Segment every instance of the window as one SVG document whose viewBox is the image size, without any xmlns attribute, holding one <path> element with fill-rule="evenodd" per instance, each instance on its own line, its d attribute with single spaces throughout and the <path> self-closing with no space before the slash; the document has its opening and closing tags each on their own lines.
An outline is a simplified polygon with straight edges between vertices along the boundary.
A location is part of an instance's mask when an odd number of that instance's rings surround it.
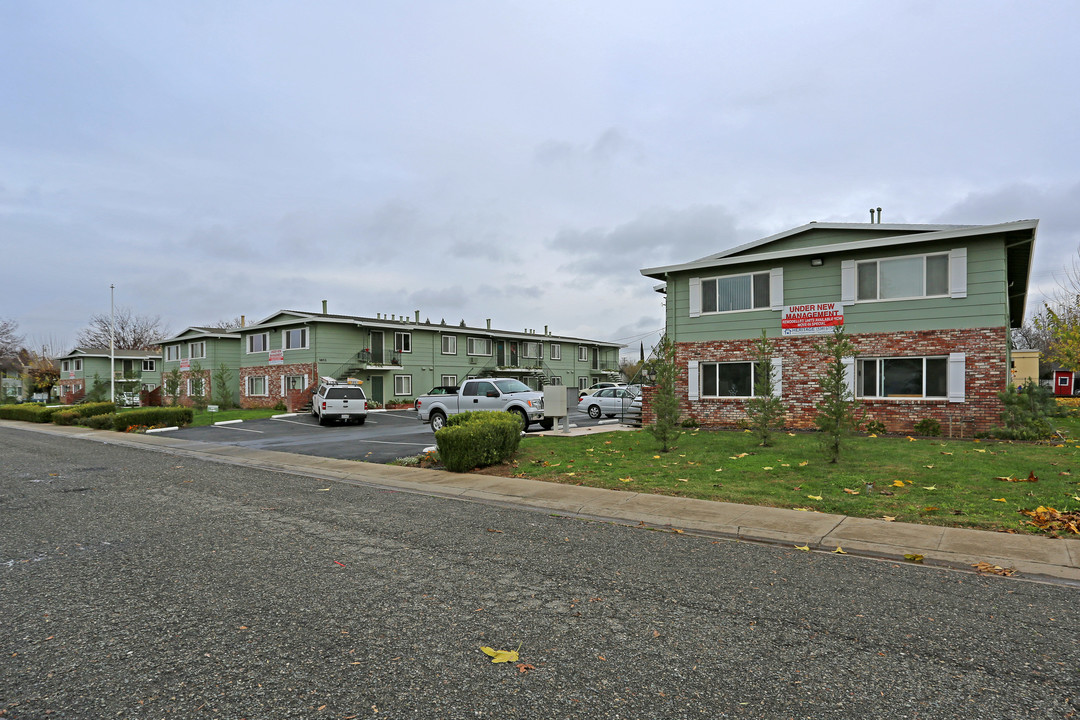
<svg viewBox="0 0 1080 720">
<path fill-rule="evenodd" d="M 394 375 L 394 396 L 407 397 L 412 395 L 412 375 Z"/>
<path fill-rule="evenodd" d="M 70 360 L 62 360 L 61 363 L 61 372 L 70 372 Z"/>
<path fill-rule="evenodd" d="M 395 352 L 403 353 L 407 353 L 411 352 L 411 332 L 395 332 L 394 347 Z"/>
<path fill-rule="evenodd" d="M 205 379 L 200 377 L 196 377 L 187 379 L 187 394 L 189 397 L 194 396 L 200 396 L 204 394 L 204 383 Z"/>
<path fill-rule="evenodd" d="M 73 370 L 77 372 L 82 371 L 83 367 L 83 363 L 81 358 L 77 358 L 72 361 L 73 363 Z"/>
<path fill-rule="evenodd" d="M 201 341 L 199 342 L 195 342 L 189 343 L 189 358 L 194 359 L 202 359 L 206 357 L 205 346 L 205 342 Z"/>
<path fill-rule="evenodd" d="M 143 372 L 156 372 L 156 359 L 143 359 Z"/>
<path fill-rule="evenodd" d="M 707 313 L 738 311 L 770 307 L 770 272 L 705 279 L 701 280 L 702 312 Z"/>
<path fill-rule="evenodd" d="M 441 384 L 445 386 L 455 386 L 458 384 L 456 375 L 447 375 L 445 374 L 441 376 Z"/>
<path fill-rule="evenodd" d="M 858 397 L 879 398 L 944 398 L 948 396 L 948 367 L 949 359 L 945 357 L 885 358 L 858 359 L 856 372 L 857 392 Z"/>
<path fill-rule="evenodd" d="M 550 356 L 550 360 L 561 360 L 561 344 L 552 343 L 549 348 Z"/>
<path fill-rule="evenodd" d="M 701 397 L 754 397 L 754 389 L 761 366 L 751 362 L 732 362 L 730 363 L 700 363 L 700 375 Z"/>
<path fill-rule="evenodd" d="M 1058 386 L 1069 386 L 1069 376 L 1060 376 L 1058 379 Z"/>
<path fill-rule="evenodd" d="M 588 346 L 578 346 L 578 361 L 583 362 L 588 362 Z"/>
<path fill-rule="evenodd" d="M 286 375 L 283 380 L 283 391 L 301 391 L 305 389 L 307 385 L 307 377 L 303 375 Z"/>
<path fill-rule="evenodd" d="M 549 384 L 555 386 L 562 386 L 562 378 L 559 376 L 551 376 Z"/>
<path fill-rule="evenodd" d="M 249 396 L 267 396 L 267 380 L 266 376 L 250 376 L 246 378 L 246 394 Z"/>
<path fill-rule="evenodd" d="M 259 333 L 255 334 L 247 335 L 247 353 L 259 353 L 268 351 L 268 333 Z"/>
<path fill-rule="evenodd" d="M 589 386 L 589 377 L 583 376 L 578 378 L 578 390 L 586 390 Z"/>
<path fill-rule="evenodd" d="M 522 351 L 523 357 L 533 359 L 539 359 L 541 356 L 542 344 L 538 342 L 527 341 L 522 343 Z"/>
<path fill-rule="evenodd" d="M 171 362 L 178 361 L 180 358 L 180 345 L 170 345 L 165 347 L 165 362 Z"/>
<path fill-rule="evenodd" d="M 454 335 L 442 335 L 441 339 L 442 351 L 441 349 L 442 354 L 455 355 L 457 354 L 457 337 Z"/>
<path fill-rule="evenodd" d="M 860 262 L 856 263 L 857 300 L 897 299 L 944 296 L 949 295 L 949 253 L 904 257 Z"/>
<path fill-rule="evenodd" d="M 283 331 L 283 349 L 287 350 L 292 349 L 303 349 L 308 347 L 308 332 L 307 328 L 298 328 Z"/>
<path fill-rule="evenodd" d="M 490 338 L 479 338 L 469 337 L 467 340 L 467 355 L 473 355 L 490 356 L 492 353 L 492 343 Z"/>
</svg>

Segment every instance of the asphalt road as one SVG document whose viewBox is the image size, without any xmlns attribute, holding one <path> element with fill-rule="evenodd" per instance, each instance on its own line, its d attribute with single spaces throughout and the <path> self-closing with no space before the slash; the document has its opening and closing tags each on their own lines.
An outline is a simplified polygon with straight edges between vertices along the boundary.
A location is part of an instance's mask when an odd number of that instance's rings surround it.
<svg viewBox="0 0 1080 720">
<path fill-rule="evenodd" d="M 346 424 L 319 425 L 317 419 L 307 414 L 275 419 L 252 420 L 241 423 L 204 427 L 185 428 L 169 433 L 174 437 L 332 458 L 360 460 L 385 464 L 400 457 L 414 456 L 435 445 L 434 434 L 428 425 L 420 422 L 415 411 L 370 412 L 364 425 Z M 590 419 L 586 414 L 573 411 L 570 422 L 580 426 L 591 426 L 603 422 Z M 533 424 L 529 432 L 539 432 L 539 426 Z"/>
<path fill-rule="evenodd" d="M 1067 718 L 1080 709 L 1080 597 L 1076 589 L 885 562 L 723 541 L 315 480 L 92 442 L 0 429 L 0 600 L 0 716 L 7 718 L 478 718 Z M 520 651 L 520 664 L 492 664 L 479 647 Z"/>
</svg>

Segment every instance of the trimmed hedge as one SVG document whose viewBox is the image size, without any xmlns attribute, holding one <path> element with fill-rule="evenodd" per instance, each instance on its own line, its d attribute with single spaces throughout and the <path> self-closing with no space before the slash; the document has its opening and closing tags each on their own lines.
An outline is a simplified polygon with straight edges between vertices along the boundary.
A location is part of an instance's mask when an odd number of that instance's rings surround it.
<svg viewBox="0 0 1080 720">
<path fill-rule="evenodd" d="M 24 421 L 42 423 L 50 422 L 54 413 L 68 408 L 62 407 L 47 407 L 41 404 L 35 403 L 24 403 L 24 404 L 0 406 L 0 419 L 20 420 Z"/>
<path fill-rule="evenodd" d="M 109 413 L 91 416 L 83 419 L 79 424 L 92 429 L 107 430 L 114 430 L 116 413 Z"/>
<path fill-rule="evenodd" d="M 60 425 L 86 424 L 79 421 L 84 418 L 106 414 L 115 413 L 116 409 L 115 404 L 111 402 L 98 402 L 96 403 L 86 403 L 59 410 L 52 415 L 52 423 Z"/>
<path fill-rule="evenodd" d="M 512 457 L 519 447 L 521 438 L 521 425 L 517 415 L 507 412 L 467 412 L 451 416 L 446 426 L 435 433 L 439 457 L 448 471 L 466 472 L 475 468 L 496 464 Z"/>
<path fill-rule="evenodd" d="M 116 414 L 113 423 L 113 429 L 122 432 L 132 427 L 174 426 L 182 426 L 190 424 L 193 420 L 193 409 L 184 407 L 147 407 Z"/>
</svg>

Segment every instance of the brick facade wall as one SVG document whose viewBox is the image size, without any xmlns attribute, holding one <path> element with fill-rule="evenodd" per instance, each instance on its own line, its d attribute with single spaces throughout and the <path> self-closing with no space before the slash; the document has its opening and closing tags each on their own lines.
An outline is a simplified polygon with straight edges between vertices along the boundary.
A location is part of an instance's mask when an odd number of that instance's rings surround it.
<svg viewBox="0 0 1080 720">
<path fill-rule="evenodd" d="M 317 363 L 304 363 L 302 364 L 275 365 L 256 367 L 241 367 L 239 371 L 240 393 L 240 407 L 247 408 L 273 407 L 279 403 L 285 403 L 290 410 L 297 409 L 290 406 L 289 399 L 282 396 L 282 378 L 286 376 L 299 375 L 307 375 L 309 386 L 318 379 Z M 267 396 L 247 396 L 247 378 L 251 376 L 267 376 Z"/>
<path fill-rule="evenodd" d="M 858 404 L 865 412 L 864 419 L 882 421 L 888 431 L 911 433 L 915 424 L 926 417 L 940 421 L 943 435 L 970 437 L 999 423 L 1002 409 L 997 393 L 1004 389 L 1009 379 L 1007 363 L 1007 329 L 1002 327 L 943 331 L 917 331 L 848 335 L 862 357 L 899 357 L 944 356 L 956 352 L 965 353 L 965 402 L 921 399 L 857 400 Z M 705 398 L 690 402 L 687 390 L 688 361 L 695 360 L 702 362 L 752 361 L 754 352 L 754 340 L 722 341 L 676 343 L 680 405 L 683 416 L 695 419 L 703 427 L 738 427 L 745 419 L 745 400 L 740 398 Z M 774 338 L 775 356 L 782 358 L 782 397 L 787 414 L 784 426 L 795 429 L 813 429 L 814 406 L 819 398 L 819 380 L 828 359 L 812 346 L 824 341 L 824 336 Z M 655 420 L 651 400 L 655 388 L 645 388 L 643 420 L 647 424 Z"/>
<path fill-rule="evenodd" d="M 188 388 L 188 380 L 201 375 L 204 380 L 203 404 L 213 404 L 212 371 L 207 369 L 198 372 L 190 370 L 180 370 L 180 383 L 179 394 L 177 402 L 181 405 L 187 407 L 195 405 L 187 392 Z"/>
</svg>

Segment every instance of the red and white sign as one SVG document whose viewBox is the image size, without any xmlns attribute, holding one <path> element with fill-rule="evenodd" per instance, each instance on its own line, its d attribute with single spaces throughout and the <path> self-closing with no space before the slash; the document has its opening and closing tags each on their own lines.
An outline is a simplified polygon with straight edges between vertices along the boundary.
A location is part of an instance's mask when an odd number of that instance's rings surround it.
<svg viewBox="0 0 1080 720">
<path fill-rule="evenodd" d="M 269 352 L 268 363 L 271 365 L 278 365 L 283 364 L 284 359 L 283 354 L 283 350 L 270 350 Z"/>
<path fill-rule="evenodd" d="M 843 304 L 838 302 L 787 305 L 782 312 L 781 323 L 782 336 L 825 334 L 832 332 L 834 327 L 844 325 Z"/>
<path fill-rule="evenodd" d="M 190 370 L 190 359 L 181 359 L 179 369 L 182 371 L 186 371 Z"/>
</svg>

